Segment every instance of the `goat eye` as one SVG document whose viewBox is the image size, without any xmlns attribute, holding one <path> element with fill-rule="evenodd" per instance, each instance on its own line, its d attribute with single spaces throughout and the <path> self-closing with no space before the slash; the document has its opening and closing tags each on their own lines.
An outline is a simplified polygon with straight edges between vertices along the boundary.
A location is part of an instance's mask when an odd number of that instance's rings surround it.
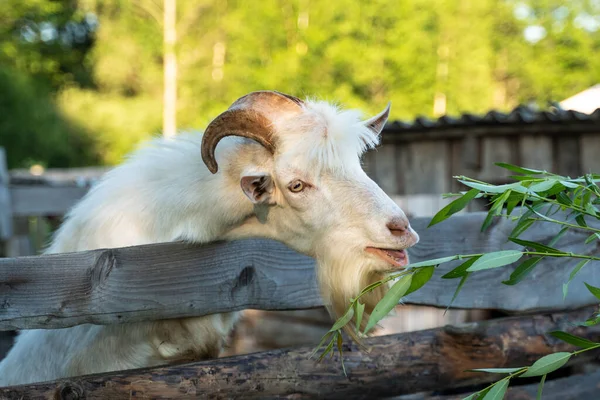
<svg viewBox="0 0 600 400">
<path fill-rule="evenodd" d="M 303 182 L 299 180 L 295 180 L 297 181 L 293 181 L 289 186 L 289 190 L 296 193 L 301 191 L 304 190 L 305 185 L 304 182 Z"/>
</svg>

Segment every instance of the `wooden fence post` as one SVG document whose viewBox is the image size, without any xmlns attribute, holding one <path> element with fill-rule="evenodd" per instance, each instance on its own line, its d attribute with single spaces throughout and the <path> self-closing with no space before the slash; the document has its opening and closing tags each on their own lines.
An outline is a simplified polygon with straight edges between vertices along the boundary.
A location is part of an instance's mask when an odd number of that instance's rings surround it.
<svg viewBox="0 0 600 400">
<path fill-rule="evenodd" d="M 4 148 L 0 147 L 0 243 L 7 241 L 12 235 L 12 215 L 9 190 L 8 188 L 9 184 L 9 178 L 6 160 L 6 156 Z"/>
<path fill-rule="evenodd" d="M 0 256 L 9 249 L 5 248 L 11 238 L 13 233 L 12 220 L 12 210 L 9 189 L 9 178 L 5 152 L 4 148 L 0 147 Z M 0 358 L 1 360 L 11 347 L 13 342 L 14 332 L 8 331 L 0 332 Z"/>
</svg>

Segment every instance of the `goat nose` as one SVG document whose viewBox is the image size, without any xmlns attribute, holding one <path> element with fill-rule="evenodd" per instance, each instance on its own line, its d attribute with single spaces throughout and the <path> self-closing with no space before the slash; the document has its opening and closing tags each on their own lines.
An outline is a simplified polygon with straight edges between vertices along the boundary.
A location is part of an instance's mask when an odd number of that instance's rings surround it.
<svg viewBox="0 0 600 400">
<path fill-rule="evenodd" d="M 394 236 L 402 236 L 406 234 L 408 232 L 409 228 L 409 224 L 407 220 L 405 219 L 394 219 L 387 224 L 387 227 Z"/>
</svg>

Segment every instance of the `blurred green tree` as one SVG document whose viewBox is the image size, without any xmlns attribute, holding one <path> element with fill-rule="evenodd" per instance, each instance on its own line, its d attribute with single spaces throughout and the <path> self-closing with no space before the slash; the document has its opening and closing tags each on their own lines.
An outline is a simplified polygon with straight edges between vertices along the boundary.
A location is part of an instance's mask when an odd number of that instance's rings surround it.
<svg viewBox="0 0 600 400">
<path fill-rule="evenodd" d="M 180 0 L 177 4 L 177 38 L 178 86 L 177 119 L 179 129 L 201 128 L 238 97 L 252 90 L 269 89 L 333 100 L 375 114 L 389 99 L 393 102 L 392 119 L 469 112 L 482 113 L 492 108 L 507 110 L 522 102 L 536 100 L 543 106 L 547 100 L 561 100 L 600 81 L 600 58 L 595 56 L 600 46 L 600 3 L 596 0 L 573 0 L 567 3 L 556 0 L 460 0 L 395 2 L 390 0 L 320 2 L 305 0 L 265 0 L 259 3 L 236 0 Z M 63 116 L 92 135 L 95 154 L 105 163 L 116 163 L 141 140 L 160 133 L 162 124 L 163 60 L 163 12 L 160 0 L 81 0 L 77 1 L 27 0 L 0 3 L 0 60 L 8 60 L 15 70 L 45 82 L 53 92 Z M 49 40 L 48 21 L 59 37 L 71 37 L 71 41 Z M 81 44 L 75 38 L 80 33 Z"/>
</svg>

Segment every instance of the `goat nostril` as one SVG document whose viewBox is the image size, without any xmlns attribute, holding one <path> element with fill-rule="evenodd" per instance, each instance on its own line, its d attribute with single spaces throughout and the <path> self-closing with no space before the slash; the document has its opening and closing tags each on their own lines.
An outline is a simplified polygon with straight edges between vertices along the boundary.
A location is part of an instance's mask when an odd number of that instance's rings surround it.
<svg viewBox="0 0 600 400">
<path fill-rule="evenodd" d="M 392 222 L 387 224 L 387 226 L 391 233 L 395 236 L 401 236 L 405 234 L 408 230 L 408 223 L 404 222 Z"/>
</svg>

